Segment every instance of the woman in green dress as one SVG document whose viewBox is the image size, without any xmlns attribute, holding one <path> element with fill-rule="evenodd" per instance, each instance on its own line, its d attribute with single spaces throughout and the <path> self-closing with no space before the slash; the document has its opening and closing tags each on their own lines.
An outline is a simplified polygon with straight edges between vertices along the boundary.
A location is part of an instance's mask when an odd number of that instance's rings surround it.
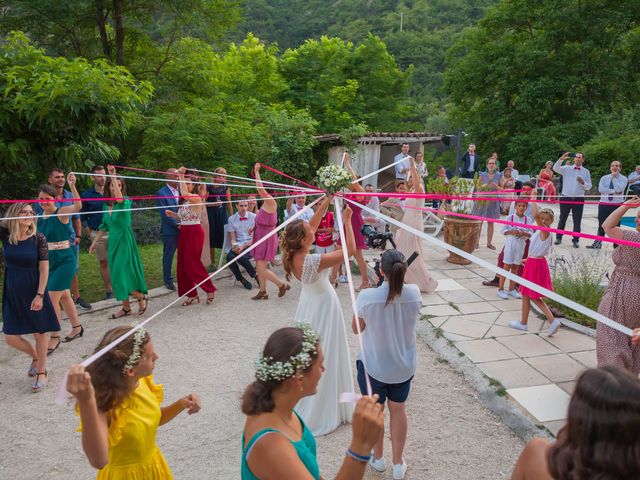
<svg viewBox="0 0 640 480">
<path fill-rule="evenodd" d="M 142 263 L 136 241 L 131 226 L 131 213 L 132 201 L 126 197 L 126 185 L 124 180 L 116 177 L 115 167 L 108 165 L 108 175 L 105 186 L 105 192 L 109 192 L 109 197 L 117 199 L 105 202 L 103 218 L 99 231 L 92 243 L 89 252 L 94 254 L 97 243 L 105 232 L 109 234 L 108 255 L 108 261 L 114 295 L 117 300 L 122 301 L 122 308 L 117 312 L 110 317 L 115 319 L 127 316 L 132 312 L 129 300 L 130 295 L 134 296 L 138 303 L 138 315 L 142 315 L 146 311 L 148 302 L 147 290 Z"/>
<path fill-rule="evenodd" d="M 80 196 L 76 188 L 76 179 L 74 173 L 69 173 L 67 180 L 69 186 L 75 200 L 72 205 L 57 208 L 55 203 L 57 192 L 53 186 L 45 184 L 40 186 L 38 190 L 38 198 L 43 212 L 37 221 L 37 231 L 46 237 L 49 254 L 49 266 L 48 285 L 49 295 L 59 321 L 61 324 L 61 306 L 67 315 L 72 327 L 71 332 L 62 341 L 66 343 L 83 336 L 84 330 L 78 319 L 75 303 L 70 292 L 70 286 L 75 274 L 76 262 L 75 253 L 69 237 L 69 229 L 70 215 L 78 212 L 81 208 Z M 57 349 L 61 342 L 59 334 L 56 332 L 51 334 L 48 352 L 50 354 Z"/>
</svg>

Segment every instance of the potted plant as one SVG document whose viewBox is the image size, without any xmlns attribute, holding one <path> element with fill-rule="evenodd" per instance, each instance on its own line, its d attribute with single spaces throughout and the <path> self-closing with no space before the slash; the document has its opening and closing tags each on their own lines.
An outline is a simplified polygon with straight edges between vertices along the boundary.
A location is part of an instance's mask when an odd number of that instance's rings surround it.
<svg viewBox="0 0 640 480">
<path fill-rule="evenodd" d="M 444 223 L 444 238 L 445 242 L 469 253 L 474 251 L 479 239 L 482 224 L 481 220 L 473 220 L 454 215 L 445 215 L 443 219 Z M 431 179 L 427 184 L 427 191 L 431 193 L 450 196 L 470 197 L 476 186 L 479 182 L 477 178 L 467 179 L 456 176 L 446 181 L 441 178 Z M 440 209 L 455 214 L 471 214 L 474 202 L 470 200 L 458 199 L 440 201 Z M 471 264 L 470 261 L 454 253 L 449 252 L 448 262 L 463 265 Z"/>
</svg>

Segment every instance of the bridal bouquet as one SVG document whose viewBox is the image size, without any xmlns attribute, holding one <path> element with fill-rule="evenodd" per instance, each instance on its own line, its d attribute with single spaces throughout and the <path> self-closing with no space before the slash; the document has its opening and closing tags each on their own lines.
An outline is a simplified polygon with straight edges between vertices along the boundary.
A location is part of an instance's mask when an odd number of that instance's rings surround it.
<svg viewBox="0 0 640 480">
<path fill-rule="evenodd" d="M 330 194 L 334 194 L 346 187 L 351 183 L 352 179 L 350 173 L 345 169 L 337 165 L 334 164 L 322 167 L 317 172 L 318 186 L 325 189 Z"/>
</svg>

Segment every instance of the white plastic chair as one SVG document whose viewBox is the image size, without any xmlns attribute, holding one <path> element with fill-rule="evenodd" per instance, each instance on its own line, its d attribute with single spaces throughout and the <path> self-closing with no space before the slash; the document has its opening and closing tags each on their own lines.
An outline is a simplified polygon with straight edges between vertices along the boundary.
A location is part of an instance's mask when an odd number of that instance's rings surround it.
<svg viewBox="0 0 640 480">
<path fill-rule="evenodd" d="M 223 243 L 222 252 L 219 258 L 218 269 L 226 262 L 226 256 L 231 249 L 231 239 L 229 231 L 229 224 L 224 224 L 224 239 Z"/>
<path fill-rule="evenodd" d="M 443 220 L 438 217 L 435 213 L 428 211 L 423 211 L 423 231 L 428 234 L 437 237 L 442 229 L 444 224 Z"/>
</svg>

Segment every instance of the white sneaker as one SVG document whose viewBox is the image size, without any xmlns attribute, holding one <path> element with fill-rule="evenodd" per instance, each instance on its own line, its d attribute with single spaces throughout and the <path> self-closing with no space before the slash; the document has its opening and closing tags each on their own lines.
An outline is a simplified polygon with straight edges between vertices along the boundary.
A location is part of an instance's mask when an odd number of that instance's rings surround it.
<svg viewBox="0 0 640 480">
<path fill-rule="evenodd" d="M 520 321 L 514 320 L 513 320 L 508 323 L 509 327 L 519 330 L 524 331 L 528 331 L 528 325 L 520 323 Z"/>
<path fill-rule="evenodd" d="M 379 472 L 384 472 L 386 469 L 386 464 L 384 458 L 384 457 L 377 459 L 374 458 L 376 457 L 372 454 L 368 464 L 375 470 Z"/>
<path fill-rule="evenodd" d="M 561 325 L 561 324 L 560 320 L 556 318 L 551 324 L 547 332 L 547 337 L 551 337 L 558 330 Z"/>
<path fill-rule="evenodd" d="M 522 297 L 518 290 L 514 289 L 508 292 L 508 295 L 515 299 L 521 299 Z"/>
<path fill-rule="evenodd" d="M 498 290 L 497 295 L 501 298 L 507 300 L 505 299 L 509 299 L 509 294 L 504 290 Z"/>
<path fill-rule="evenodd" d="M 348 279 L 346 275 L 340 275 L 338 278 L 338 282 L 341 283 L 347 283 L 348 281 Z"/>
<path fill-rule="evenodd" d="M 393 464 L 392 468 L 393 478 L 395 480 L 404 480 L 407 469 L 407 465 L 403 457 L 402 462 L 402 464 Z"/>
</svg>

